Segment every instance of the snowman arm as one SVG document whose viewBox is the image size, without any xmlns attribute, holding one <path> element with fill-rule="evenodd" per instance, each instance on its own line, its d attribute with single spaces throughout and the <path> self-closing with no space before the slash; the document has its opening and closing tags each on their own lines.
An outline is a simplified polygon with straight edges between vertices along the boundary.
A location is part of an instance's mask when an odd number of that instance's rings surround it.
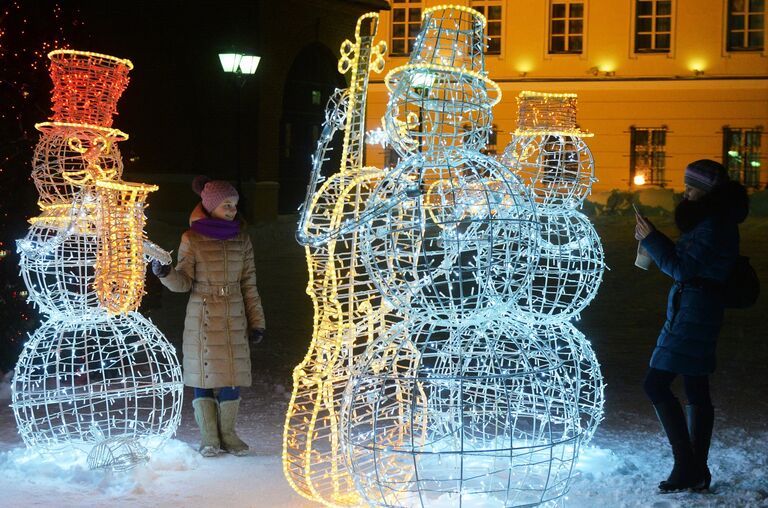
<svg viewBox="0 0 768 508">
<path fill-rule="evenodd" d="M 170 265 L 172 262 L 172 258 L 170 253 L 166 251 L 156 244 L 147 239 L 144 239 L 143 244 L 143 251 L 146 261 L 157 260 L 163 265 Z"/>
</svg>

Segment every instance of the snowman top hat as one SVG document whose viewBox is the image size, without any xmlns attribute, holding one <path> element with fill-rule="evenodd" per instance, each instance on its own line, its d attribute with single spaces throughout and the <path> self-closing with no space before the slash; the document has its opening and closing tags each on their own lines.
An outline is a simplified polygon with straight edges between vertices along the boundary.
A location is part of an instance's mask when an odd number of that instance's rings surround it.
<svg viewBox="0 0 768 508">
<path fill-rule="evenodd" d="M 51 123 L 79 124 L 110 129 L 116 110 L 116 104 L 129 82 L 128 73 L 134 66 L 130 60 L 92 52 L 69 50 L 54 50 L 47 55 L 51 61 L 50 72 L 53 83 Z"/>
<path fill-rule="evenodd" d="M 484 63 L 485 40 L 483 31 L 487 23 L 485 17 L 479 12 L 466 6 L 448 5 L 438 5 L 424 10 L 422 14 L 422 25 L 409 58 L 409 63 L 391 70 L 385 78 L 385 83 L 391 93 L 402 79 L 413 81 L 413 87 L 417 89 L 429 84 L 428 74 L 442 73 L 458 73 L 478 80 L 481 87 L 490 89 L 497 95 L 492 100 L 491 107 L 500 101 L 501 92 L 497 84 L 487 78 Z"/>
<path fill-rule="evenodd" d="M 486 21 L 483 15 L 474 9 L 462 6 L 442 5 L 423 10 L 421 31 L 417 37 L 408 64 L 392 69 L 384 79 L 390 94 L 384 125 L 393 147 L 402 155 L 413 152 L 422 145 L 429 149 L 456 146 L 477 150 L 486 146 L 492 120 L 491 108 L 500 101 L 501 91 L 498 85 L 486 76 L 483 51 L 485 46 L 483 31 Z"/>
<path fill-rule="evenodd" d="M 594 134 L 579 129 L 576 118 L 577 110 L 577 94 L 569 93 L 548 93 L 529 91 L 521 91 L 517 98 L 518 104 L 518 126 L 513 135 L 517 136 L 536 135 L 559 135 L 579 137 L 592 137 Z"/>
</svg>

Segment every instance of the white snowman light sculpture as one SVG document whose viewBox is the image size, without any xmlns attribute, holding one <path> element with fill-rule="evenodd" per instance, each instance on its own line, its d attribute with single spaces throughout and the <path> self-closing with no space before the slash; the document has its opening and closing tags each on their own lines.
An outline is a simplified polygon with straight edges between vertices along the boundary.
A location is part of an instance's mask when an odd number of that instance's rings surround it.
<svg viewBox="0 0 768 508">
<path fill-rule="evenodd" d="M 589 442 L 603 417 L 603 381 L 599 364 L 587 339 L 567 321 L 578 318 L 579 314 L 594 298 L 600 285 L 605 267 L 603 249 L 599 238 L 589 219 L 579 210 L 595 182 L 593 157 L 584 139 L 593 135 L 579 129 L 577 123 L 577 98 L 576 94 L 523 91 L 518 96 L 518 127 L 500 160 L 523 180 L 534 196 L 540 226 L 539 255 L 530 284 L 515 303 L 515 316 L 532 326 L 540 340 L 548 343 L 566 363 L 579 398 L 580 425 L 583 432 L 582 444 Z"/>
<path fill-rule="evenodd" d="M 148 452 L 157 449 L 178 427 L 183 387 L 180 366 L 172 346 L 152 323 L 136 312 L 141 301 L 147 257 L 170 263 L 169 255 L 144 238 L 146 196 L 157 187 L 120 180 L 123 164 L 116 144 L 129 136 L 111 126 L 117 102 L 127 84 L 131 61 L 106 55 L 70 50 L 59 50 L 49 53 L 54 90 L 52 120 L 36 125 L 42 134 L 34 154 L 32 175 L 39 193 L 40 216 L 32 218 L 28 235 L 18 242 L 22 274 L 32 301 L 48 318 L 30 338 L 18 360 L 13 383 L 12 405 L 20 434 L 27 446 L 49 456 L 73 451 L 89 455 L 90 467 L 124 470 L 146 459 Z"/>
<path fill-rule="evenodd" d="M 371 343 L 358 362 L 345 392 L 341 412 L 342 440 L 350 472 L 362 497 L 372 506 L 528 506 L 555 501 L 567 492 L 584 432 L 579 402 L 581 384 L 573 379 L 582 362 L 565 354 L 565 346 L 553 347 L 560 340 L 538 332 L 536 322 L 521 319 L 516 307 L 527 295 L 539 264 L 542 236 L 534 197 L 529 187 L 505 165 L 481 153 L 491 127 L 491 107 L 501 98 L 498 86 L 486 77 L 483 60 L 485 18 L 473 9 L 461 6 L 441 6 L 423 10 L 423 24 L 408 65 L 391 70 L 385 81 L 391 93 L 383 122 L 389 142 L 404 159 L 379 183 L 368 205 L 369 214 L 361 225 L 364 235 L 363 257 L 375 286 L 403 319 Z"/>
</svg>

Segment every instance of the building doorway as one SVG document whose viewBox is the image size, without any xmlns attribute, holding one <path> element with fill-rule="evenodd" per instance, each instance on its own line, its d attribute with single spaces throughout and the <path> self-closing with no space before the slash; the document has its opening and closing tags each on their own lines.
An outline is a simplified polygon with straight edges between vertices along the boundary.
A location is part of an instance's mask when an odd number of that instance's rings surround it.
<svg viewBox="0 0 768 508">
<path fill-rule="evenodd" d="M 328 99 L 337 88 L 347 87 L 344 77 L 338 73 L 336 58 L 330 49 L 317 41 L 302 49 L 294 60 L 286 79 L 283 97 L 283 112 L 280 124 L 279 183 L 279 213 L 294 213 L 305 198 L 311 170 L 311 157 L 315 150 L 325 117 L 325 107 Z M 339 169 L 342 135 L 336 135 L 330 161 L 326 162 L 327 172 L 333 173 Z"/>
</svg>

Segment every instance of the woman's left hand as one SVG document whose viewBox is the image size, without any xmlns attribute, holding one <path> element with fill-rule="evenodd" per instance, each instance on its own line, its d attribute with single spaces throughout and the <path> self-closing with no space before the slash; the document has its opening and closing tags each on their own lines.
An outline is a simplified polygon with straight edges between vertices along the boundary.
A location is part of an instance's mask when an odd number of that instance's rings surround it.
<svg viewBox="0 0 768 508">
<path fill-rule="evenodd" d="M 645 217 L 636 213 L 636 218 L 635 239 L 639 241 L 644 239 L 656 229 L 651 222 Z"/>
<path fill-rule="evenodd" d="M 249 333 L 249 338 L 250 344 L 254 346 L 262 342 L 264 336 L 265 330 L 261 328 L 251 329 Z"/>
</svg>

